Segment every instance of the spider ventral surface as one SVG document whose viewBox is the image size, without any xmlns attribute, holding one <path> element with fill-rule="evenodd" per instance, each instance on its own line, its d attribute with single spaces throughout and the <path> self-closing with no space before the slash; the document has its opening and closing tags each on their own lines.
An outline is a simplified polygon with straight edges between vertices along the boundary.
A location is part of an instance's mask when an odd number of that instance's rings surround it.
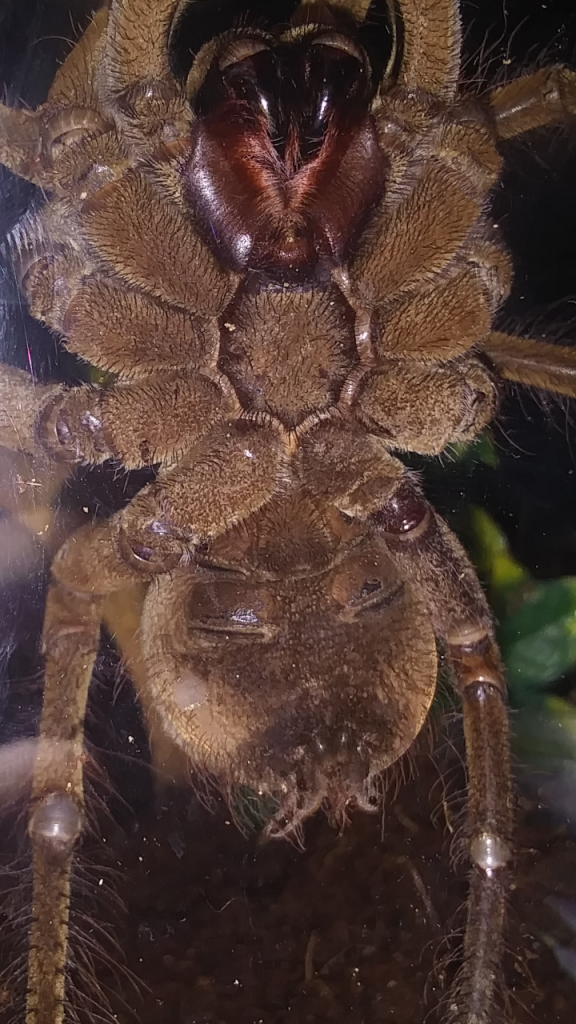
<svg viewBox="0 0 576 1024">
<path fill-rule="evenodd" d="M 88 690 L 103 621 L 116 635 L 149 716 L 190 761 L 231 798 L 246 786 L 274 807 L 264 831 L 270 836 L 294 835 L 320 807 L 339 825 L 355 807 L 371 810 L 380 804 L 382 774 L 410 748 L 426 721 L 436 686 L 440 648 L 463 709 L 469 789 L 465 839 L 470 862 L 470 889 L 462 964 L 444 1009 L 445 1021 L 490 1024 L 495 1018 L 512 816 L 505 687 L 489 609 L 468 557 L 402 460 L 403 452 L 431 456 L 476 436 L 495 417 L 503 378 L 573 394 L 573 351 L 492 331 L 494 316 L 511 289 L 511 262 L 490 214 L 490 199 L 501 173 L 500 141 L 576 113 L 576 75 L 562 67 L 544 69 L 477 97 L 460 87 L 460 16 L 455 0 L 401 0 L 397 7 L 355 0 L 255 6 L 219 33 L 203 30 L 198 5 L 171 0 L 114 0 L 99 10 L 55 77 L 46 102 L 36 110 L 0 106 L 0 162 L 39 188 L 46 197 L 13 229 L 10 246 L 20 289 L 30 312 L 105 383 L 68 387 L 4 365 L 0 384 L 0 444 L 61 472 L 111 461 L 124 470 L 150 470 L 150 479 L 124 508 L 55 542 L 43 634 L 45 689 L 30 811 L 33 879 L 26 1024 L 59 1024 L 67 1014 L 71 869 L 85 814 L 83 725 Z"/>
</svg>

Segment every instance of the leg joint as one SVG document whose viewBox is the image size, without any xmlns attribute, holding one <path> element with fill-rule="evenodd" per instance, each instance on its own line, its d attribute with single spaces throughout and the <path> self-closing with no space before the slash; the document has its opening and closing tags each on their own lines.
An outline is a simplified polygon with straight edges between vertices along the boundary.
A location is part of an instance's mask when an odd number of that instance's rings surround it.
<svg viewBox="0 0 576 1024">
<path fill-rule="evenodd" d="M 490 877 L 494 871 L 505 868 L 511 860 L 512 852 L 510 844 L 503 837 L 488 829 L 477 832 L 471 839 L 469 843 L 469 850 L 471 859 L 474 865 L 484 872 Z"/>
</svg>

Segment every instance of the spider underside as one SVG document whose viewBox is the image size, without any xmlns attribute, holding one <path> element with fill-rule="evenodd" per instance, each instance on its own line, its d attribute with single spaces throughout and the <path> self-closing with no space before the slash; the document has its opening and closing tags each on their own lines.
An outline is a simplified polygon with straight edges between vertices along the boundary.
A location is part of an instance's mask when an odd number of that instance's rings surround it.
<svg viewBox="0 0 576 1024">
<path fill-rule="evenodd" d="M 455 0 L 401 0 L 402 52 L 392 20 L 390 61 L 377 82 L 357 33 L 369 6 L 361 0 L 300 4 L 288 25 L 231 32 L 202 46 L 184 81 L 176 78 L 169 61 L 169 40 L 185 5 L 177 0 L 115 0 L 99 12 L 55 78 L 47 101 L 38 111 L 0 107 L 0 162 L 47 192 L 46 204 L 17 227 L 11 245 L 20 285 L 32 315 L 56 332 L 71 351 L 110 376 L 101 386 L 34 385 L 29 375 L 5 365 L 0 383 L 0 443 L 67 470 L 112 459 L 128 470 L 154 466 L 157 475 L 122 511 L 73 533 L 55 554 L 44 622 L 45 690 L 29 820 L 34 876 L 27 998 L 28 1024 L 57 1024 L 65 1017 L 71 863 L 83 822 L 83 719 L 101 625 L 131 588 L 144 586 L 139 655 L 132 665 L 139 689 L 170 739 L 229 795 L 242 785 L 273 798 L 277 807 L 267 834 L 290 835 L 321 806 L 340 824 L 351 807 L 375 808 L 380 775 L 410 747 L 426 720 L 436 685 L 439 645 L 463 710 L 469 788 L 465 835 L 471 870 L 463 960 L 444 1010 L 445 1021 L 489 1024 L 494 1018 L 513 823 L 505 687 L 490 611 L 466 554 L 398 456 L 404 451 L 430 456 L 476 436 L 496 414 L 501 378 L 575 395 L 573 351 L 490 331 L 494 316 L 510 289 L 510 260 L 490 218 L 489 198 L 502 168 L 497 142 L 576 114 L 576 74 L 552 67 L 502 86 L 481 100 L 459 92 L 460 22 Z"/>
</svg>

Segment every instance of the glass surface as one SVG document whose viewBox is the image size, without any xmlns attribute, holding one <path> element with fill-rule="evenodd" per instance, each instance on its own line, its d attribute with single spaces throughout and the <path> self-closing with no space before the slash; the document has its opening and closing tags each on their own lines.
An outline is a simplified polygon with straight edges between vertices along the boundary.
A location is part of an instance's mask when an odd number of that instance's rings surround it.
<svg viewBox="0 0 576 1024">
<path fill-rule="evenodd" d="M 390 782 L 385 816 L 356 814 L 341 834 L 320 815 L 307 825 L 302 850 L 295 842 L 260 842 L 261 813 L 248 793 L 231 811 L 216 790 L 193 778 L 181 757 L 151 757 L 144 717 L 111 638 L 104 631 L 92 683 L 86 727 L 89 823 L 77 854 L 73 885 L 71 986 L 76 990 L 80 1017 L 163 1024 L 325 1022 L 419 1024 L 446 993 L 458 940 L 443 941 L 461 926 L 467 870 L 450 864 L 450 846 L 462 804 L 460 719 L 444 690 L 432 714 L 432 727 Z M 125 474 L 110 466 L 77 469 L 70 480 L 36 478 L 37 467 L 0 448 L 0 799 L 5 809 L 0 830 L 3 962 L 0 1009 L 7 1021 L 21 1020 L 30 880 L 25 808 L 42 694 L 40 638 L 50 559 L 61 537 L 83 522 L 106 517 L 129 501 L 149 477 L 144 471 Z M 545 658 L 541 673 L 518 672 L 512 692 L 519 802 L 516 852 L 503 976 L 511 995 L 511 1014 L 518 1023 L 563 1024 L 573 1020 L 576 976 L 576 671 L 567 654 L 558 677 Z M 428 497 L 467 542 L 487 583 L 503 631 L 517 607 L 493 573 L 495 552 L 504 549 L 509 573 L 526 572 L 533 593 L 540 582 L 576 576 L 576 477 L 574 407 L 569 401 L 509 389 L 493 432 L 482 444 L 423 465 Z M 498 319 L 504 328 L 568 343 L 576 341 L 576 129 L 576 123 L 506 145 L 503 185 L 495 197 L 495 215 L 514 254 L 516 274 L 512 296 Z M 494 82 L 527 68 L 564 60 L 576 67 L 576 14 L 568 2 L 464 2 L 467 80 Z M 86 24 L 92 7 L 81 0 L 3 0 L 0 9 L 0 77 L 6 103 L 36 106 L 43 100 L 56 69 Z M 3 361 L 30 371 L 38 382 L 97 380 L 92 371 L 73 357 L 23 307 L 5 245 L 0 252 L 0 343 Z M 26 211 L 44 202 L 40 191 L 0 167 L 0 235 L 6 240 Z M 539 636 L 548 615 L 568 647 L 576 614 L 570 593 L 559 612 L 550 610 L 558 592 L 547 592 L 526 636 Z M 228 4 L 207 6 L 203 31 L 208 38 Z M 28 496 L 38 481 L 41 497 L 31 502 Z M 523 656 L 511 638 L 510 658 Z"/>
</svg>

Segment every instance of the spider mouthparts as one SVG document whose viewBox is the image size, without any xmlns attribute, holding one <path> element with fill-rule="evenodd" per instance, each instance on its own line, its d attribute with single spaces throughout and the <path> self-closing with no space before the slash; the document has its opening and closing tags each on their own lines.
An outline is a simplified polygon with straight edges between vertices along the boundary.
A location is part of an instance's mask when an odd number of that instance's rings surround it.
<svg viewBox="0 0 576 1024">
<path fill-rule="evenodd" d="M 383 190 L 386 162 L 380 149 L 373 120 L 369 115 L 370 79 L 365 57 L 348 38 L 323 34 L 249 49 L 243 59 L 217 60 L 205 80 L 197 102 L 199 117 L 192 131 L 190 157 L 185 170 L 188 197 L 208 244 L 216 248 L 218 257 L 235 270 L 253 269 L 284 279 L 287 273 L 314 276 L 319 268 L 339 264 Z M 356 183 L 354 190 L 347 186 L 351 176 Z"/>
</svg>

